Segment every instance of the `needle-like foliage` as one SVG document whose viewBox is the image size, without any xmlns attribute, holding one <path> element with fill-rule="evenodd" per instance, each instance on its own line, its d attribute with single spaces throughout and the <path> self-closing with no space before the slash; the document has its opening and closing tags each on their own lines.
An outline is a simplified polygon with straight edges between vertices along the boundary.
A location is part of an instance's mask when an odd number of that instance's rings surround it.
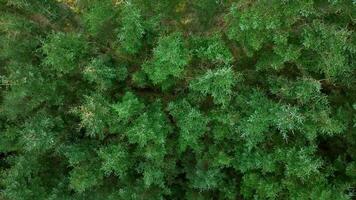
<svg viewBox="0 0 356 200">
<path fill-rule="evenodd" d="M 355 32 L 356 0 L 154 0 L 0 0 L 0 200 L 184 200 L 353 200 L 356 193 L 356 38 Z"/>
</svg>

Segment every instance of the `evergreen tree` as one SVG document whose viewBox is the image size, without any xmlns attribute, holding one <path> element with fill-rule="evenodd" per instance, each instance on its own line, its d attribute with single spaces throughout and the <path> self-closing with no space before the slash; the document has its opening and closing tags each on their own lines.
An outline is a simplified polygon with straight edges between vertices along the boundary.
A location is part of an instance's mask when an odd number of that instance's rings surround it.
<svg viewBox="0 0 356 200">
<path fill-rule="evenodd" d="M 352 200 L 356 194 L 356 37 L 355 33 L 356 1 L 346 0 L 233 0 L 155 0 L 0 0 L 0 200 L 49 200 L 192 199 L 332 200 Z"/>
</svg>

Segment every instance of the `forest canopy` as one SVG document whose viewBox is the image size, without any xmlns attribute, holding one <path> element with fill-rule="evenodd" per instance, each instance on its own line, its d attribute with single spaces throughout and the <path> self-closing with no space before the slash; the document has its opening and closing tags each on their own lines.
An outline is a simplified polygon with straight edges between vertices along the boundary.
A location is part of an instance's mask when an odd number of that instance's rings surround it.
<svg viewBox="0 0 356 200">
<path fill-rule="evenodd" d="M 0 0 L 0 200 L 181 200 L 352 200 L 356 193 L 356 0 L 100 0 Z"/>
</svg>

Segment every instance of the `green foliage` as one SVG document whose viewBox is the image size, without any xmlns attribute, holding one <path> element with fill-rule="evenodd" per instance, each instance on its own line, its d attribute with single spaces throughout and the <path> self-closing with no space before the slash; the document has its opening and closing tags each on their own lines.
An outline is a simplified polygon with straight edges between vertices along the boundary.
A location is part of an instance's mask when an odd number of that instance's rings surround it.
<svg viewBox="0 0 356 200">
<path fill-rule="evenodd" d="M 200 146 L 199 138 L 207 131 L 207 127 L 208 119 L 198 110 L 193 107 L 185 100 L 177 103 L 171 103 L 168 107 L 171 115 L 175 118 L 177 122 L 177 126 L 178 126 L 180 130 L 179 137 L 179 145 L 180 151 L 185 151 L 188 146 L 195 150 L 199 151 L 199 144 Z"/>
<path fill-rule="evenodd" d="M 211 36 L 204 38 L 194 38 L 193 42 L 194 46 L 194 52 L 193 52 L 197 57 L 214 63 L 221 64 L 229 64 L 233 61 L 233 57 L 231 53 L 224 43 L 221 36 L 219 35 L 213 35 L 215 36 Z"/>
<path fill-rule="evenodd" d="M 158 101 L 149 108 L 147 112 L 142 113 L 133 121 L 132 126 L 129 126 L 126 134 L 130 143 L 137 144 L 142 147 L 146 146 L 150 143 L 164 144 L 166 136 L 170 133 L 171 129 L 168 123 L 167 117 L 165 115 L 161 110 L 161 106 Z"/>
<path fill-rule="evenodd" d="M 108 0 L 96 0 L 91 3 L 90 2 L 86 11 L 83 15 L 83 20 L 85 24 L 86 30 L 91 34 L 98 37 L 101 37 L 108 34 L 110 29 L 110 23 L 115 23 L 113 19 L 115 18 L 115 14 L 116 14 L 110 1 Z M 99 34 L 103 34 L 101 35 L 99 36 Z"/>
<path fill-rule="evenodd" d="M 126 79 L 127 75 L 127 68 L 124 66 L 114 67 L 112 63 L 111 63 L 104 58 L 95 58 L 84 68 L 83 73 L 84 78 L 88 80 L 89 82 L 94 83 L 99 91 L 104 91 L 109 88 L 113 86 L 115 80 L 123 81 Z"/>
<path fill-rule="evenodd" d="M 19 142 L 23 145 L 23 149 L 30 152 L 35 151 L 45 151 L 54 147 L 58 139 L 58 134 L 55 129 L 60 129 L 62 125 L 60 119 L 50 118 L 47 113 L 38 113 L 37 116 L 34 116 L 34 119 L 28 122 L 25 122 L 24 126 L 19 134 L 20 136 L 20 140 Z"/>
<path fill-rule="evenodd" d="M 352 74 L 352 69 L 347 60 L 347 58 L 352 47 L 349 43 L 351 33 L 344 29 L 340 29 L 340 30 L 333 26 L 327 25 L 316 20 L 313 24 L 306 28 L 304 36 L 303 44 L 307 50 L 315 52 L 314 55 L 320 57 L 316 63 L 314 69 L 324 73 L 326 77 L 331 78 L 344 78 Z"/>
<path fill-rule="evenodd" d="M 55 33 L 50 36 L 44 44 L 42 48 L 45 55 L 46 56 L 43 62 L 49 69 L 60 74 L 67 74 L 72 72 L 79 67 L 78 65 L 80 60 L 83 59 L 88 50 L 88 46 L 84 39 L 80 35 L 76 34 Z"/>
<path fill-rule="evenodd" d="M 104 147 L 100 149 L 98 153 L 99 157 L 103 160 L 102 168 L 101 168 L 108 176 L 111 172 L 120 177 L 123 177 L 129 169 L 130 165 L 127 149 L 121 146 L 113 145 L 109 145 L 111 146 Z"/>
<path fill-rule="evenodd" d="M 122 102 L 120 102 L 112 106 L 114 110 L 117 114 L 117 119 L 126 123 L 128 123 L 133 116 L 136 116 L 141 113 L 145 106 L 144 104 L 140 102 L 136 96 L 132 93 L 131 92 L 127 92 L 122 98 Z"/>
<path fill-rule="evenodd" d="M 105 133 L 107 132 L 108 125 L 110 118 L 109 119 L 110 113 L 109 105 L 105 98 L 99 94 L 96 94 L 92 96 L 87 96 L 86 95 L 84 104 L 78 108 L 74 110 L 73 109 L 74 113 L 78 114 L 81 120 L 80 127 L 86 129 L 86 134 L 90 136 L 95 137 L 103 138 Z"/>
<path fill-rule="evenodd" d="M 143 65 L 143 69 L 147 74 L 149 79 L 155 84 L 161 84 L 165 81 L 170 78 L 177 78 L 181 77 L 185 67 L 188 63 L 189 60 L 188 53 L 184 46 L 183 39 L 181 34 L 172 34 L 167 36 L 163 36 L 159 38 L 157 47 L 153 51 L 153 58 L 148 62 Z"/>
<path fill-rule="evenodd" d="M 121 27 L 118 36 L 121 45 L 124 51 L 125 51 L 130 54 L 135 54 L 140 48 L 142 44 L 141 40 L 145 31 L 143 21 L 140 12 L 141 11 L 129 2 L 125 2 L 125 6 L 123 8 L 121 15 Z"/>
<path fill-rule="evenodd" d="M 215 70 L 209 70 L 204 74 L 200 77 L 193 81 L 190 85 L 191 91 L 196 91 L 204 95 L 211 95 L 214 99 L 214 103 L 224 105 L 228 104 L 231 98 L 234 85 L 235 85 L 238 79 L 237 75 L 232 71 L 232 68 L 222 68 Z"/>
<path fill-rule="evenodd" d="M 239 42 L 245 47 L 248 54 L 249 55 L 255 51 L 260 50 L 264 45 L 272 40 L 276 34 L 279 38 L 292 33 L 291 30 L 299 27 L 292 27 L 297 23 L 299 19 L 314 15 L 313 1 L 308 0 L 302 1 L 273 1 L 272 3 L 268 1 L 261 1 L 257 3 L 253 3 L 249 4 L 248 1 L 241 1 L 232 6 L 231 10 L 228 16 L 228 20 L 230 24 L 227 32 L 229 37 L 230 38 Z M 269 12 L 265 12 L 267 8 Z M 284 13 L 280 11 L 284 9 Z"/>
<path fill-rule="evenodd" d="M 172 199 L 285 200 L 350 200 L 355 197 L 356 179 L 356 72 L 355 66 L 356 40 L 355 31 L 356 1 L 338 0 L 261 0 L 257 1 L 245 0 L 230 1 L 224 0 L 159 0 L 155 1 L 139 0 L 0 0 L 0 200 L 64 200 Z"/>
<path fill-rule="evenodd" d="M 294 81 L 289 81 L 288 79 L 281 77 L 274 77 L 270 79 L 270 83 L 271 83 L 270 89 L 272 93 L 279 96 L 279 97 L 289 101 L 297 101 L 298 103 L 299 104 L 304 105 L 310 103 L 314 103 L 318 101 L 322 101 L 323 97 L 324 97 L 321 93 L 321 83 L 316 80 L 309 78 L 305 78 Z"/>
<path fill-rule="evenodd" d="M 93 187 L 99 184 L 102 180 L 103 176 L 99 169 L 101 168 L 94 163 L 91 163 L 87 164 L 83 164 L 82 166 L 78 166 L 73 169 L 70 173 L 69 175 L 70 183 L 70 187 L 74 190 L 80 193 Z"/>
</svg>

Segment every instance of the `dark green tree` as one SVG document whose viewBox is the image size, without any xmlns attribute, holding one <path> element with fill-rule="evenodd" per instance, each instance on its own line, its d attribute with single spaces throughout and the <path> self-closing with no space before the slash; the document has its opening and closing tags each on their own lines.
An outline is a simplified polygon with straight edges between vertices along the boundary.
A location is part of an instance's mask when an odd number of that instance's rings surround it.
<svg viewBox="0 0 356 200">
<path fill-rule="evenodd" d="M 290 200 L 352 200 L 356 194 L 356 37 L 355 33 L 356 1 L 348 0 L 193 0 L 122 0 L 0 0 L 0 200 L 122 200 L 171 199 Z"/>
</svg>

